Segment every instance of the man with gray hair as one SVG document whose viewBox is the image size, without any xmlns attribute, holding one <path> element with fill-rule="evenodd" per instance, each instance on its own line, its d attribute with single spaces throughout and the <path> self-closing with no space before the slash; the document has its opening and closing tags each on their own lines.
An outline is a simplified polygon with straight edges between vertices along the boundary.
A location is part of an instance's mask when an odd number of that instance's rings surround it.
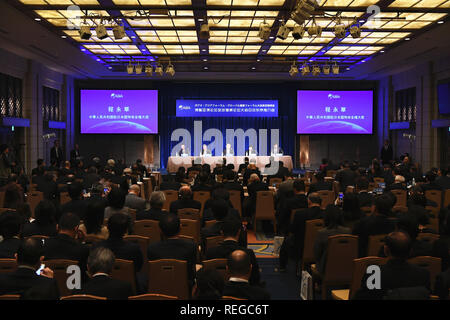
<svg viewBox="0 0 450 320">
<path fill-rule="evenodd" d="M 139 185 L 135 184 L 134 184 L 129 187 L 128 193 L 126 197 L 125 204 L 125 206 L 138 211 L 142 211 L 146 209 L 146 200 L 140 197 L 139 196 L 140 191 L 141 189 Z"/>
<path fill-rule="evenodd" d="M 166 199 L 164 192 L 160 191 L 156 191 L 151 193 L 150 200 L 150 209 L 145 211 L 141 211 L 137 213 L 136 218 L 136 220 L 155 220 L 160 221 L 162 216 L 168 212 L 162 209 Z"/>
<path fill-rule="evenodd" d="M 101 297 L 105 297 L 109 300 L 127 300 L 129 296 L 136 295 L 131 284 L 126 282 L 111 278 L 111 274 L 115 263 L 115 257 L 113 253 L 109 248 L 99 247 L 93 250 L 92 250 L 88 258 L 87 266 L 89 277 L 90 275 L 91 280 L 84 284 L 80 290 L 75 290 L 73 294 L 87 294 Z"/>
</svg>

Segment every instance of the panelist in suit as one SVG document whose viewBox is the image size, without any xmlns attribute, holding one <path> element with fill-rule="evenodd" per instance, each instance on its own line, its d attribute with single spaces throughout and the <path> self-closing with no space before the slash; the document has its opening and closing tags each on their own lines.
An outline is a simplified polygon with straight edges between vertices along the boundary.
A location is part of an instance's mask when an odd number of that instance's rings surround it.
<svg viewBox="0 0 450 320">
<path fill-rule="evenodd" d="M 200 152 L 200 156 L 212 156 L 212 154 L 211 149 L 210 151 L 205 143 L 202 148 L 202 151 Z"/>
<path fill-rule="evenodd" d="M 71 150 L 70 155 L 71 162 L 72 161 L 74 161 L 80 158 L 81 156 L 79 148 L 79 145 L 77 144 L 75 144 L 75 146 L 73 150 Z"/>
<path fill-rule="evenodd" d="M 271 150 L 271 154 L 272 156 L 281 154 L 282 156 L 283 154 L 283 150 L 280 148 L 279 148 L 278 144 L 274 144 Z"/>
<path fill-rule="evenodd" d="M 223 156 L 234 156 L 234 152 L 231 146 L 232 145 L 228 143 L 226 146 L 226 147 L 223 152 Z"/>
<path fill-rule="evenodd" d="M 257 152 L 254 148 L 253 150 L 253 146 L 250 145 L 248 150 L 246 151 L 245 155 L 248 156 L 257 156 Z"/>
<path fill-rule="evenodd" d="M 127 300 L 129 296 L 136 295 L 130 283 L 111 278 L 111 274 L 114 266 L 115 260 L 114 254 L 110 249 L 103 247 L 99 247 L 93 250 L 92 250 L 88 258 L 87 267 L 89 276 L 91 278 L 87 283 L 83 284 L 82 288 L 73 292 L 75 294 L 85 294 L 108 298 L 108 300 Z"/>
<path fill-rule="evenodd" d="M 57 167 L 59 168 L 61 164 L 64 160 L 63 152 L 59 144 L 59 140 L 55 140 L 54 142 L 54 146 L 51 149 L 50 154 L 51 162 L 55 162 Z"/>
<path fill-rule="evenodd" d="M 181 148 L 177 154 L 178 156 L 182 156 L 186 154 L 189 155 L 190 155 L 188 148 L 187 150 L 184 144 L 180 146 L 182 147 Z"/>
</svg>

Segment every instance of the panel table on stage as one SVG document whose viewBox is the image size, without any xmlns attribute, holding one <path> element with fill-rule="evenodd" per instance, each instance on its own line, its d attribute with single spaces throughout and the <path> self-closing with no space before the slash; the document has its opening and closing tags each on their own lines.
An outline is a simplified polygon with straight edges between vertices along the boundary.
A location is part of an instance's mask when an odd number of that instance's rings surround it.
<svg viewBox="0 0 450 320">
<path fill-rule="evenodd" d="M 183 167 L 188 168 L 192 166 L 192 161 L 195 159 L 202 164 L 209 164 L 212 170 L 216 167 L 216 164 L 221 163 L 223 158 L 226 158 L 227 164 L 233 164 L 236 172 L 238 169 L 240 164 L 244 163 L 245 156 L 232 156 L 224 157 L 220 156 L 202 157 L 189 157 L 191 156 L 183 157 L 175 156 L 173 157 L 169 157 L 167 166 L 168 172 L 176 172 L 179 167 Z M 251 158 L 256 160 L 256 166 L 262 171 L 264 170 L 266 165 L 270 163 L 270 156 L 257 156 L 253 157 L 249 157 L 251 162 Z M 293 162 L 291 156 L 286 155 L 284 156 L 274 156 L 275 161 L 282 161 L 285 167 L 292 171 L 293 167 Z"/>
</svg>

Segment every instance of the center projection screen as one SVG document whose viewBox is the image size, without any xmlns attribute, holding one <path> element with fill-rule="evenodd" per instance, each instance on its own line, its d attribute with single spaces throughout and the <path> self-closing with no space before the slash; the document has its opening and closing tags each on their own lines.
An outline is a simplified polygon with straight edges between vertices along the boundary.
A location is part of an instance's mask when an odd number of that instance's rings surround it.
<svg viewBox="0 0 450 320">
<path fill-rule="evenodd" d="M 349 91 L 307 90 L 301 90 L 297 92 L 297 134 L 373 134 L 373 91 Z"/>
<path fill-rule="evenodd" d="M 82 134 L 158 134 L 158 90 L 100 90 L 82 89 L 80 92 L 80 126 Z"/>
</svg>

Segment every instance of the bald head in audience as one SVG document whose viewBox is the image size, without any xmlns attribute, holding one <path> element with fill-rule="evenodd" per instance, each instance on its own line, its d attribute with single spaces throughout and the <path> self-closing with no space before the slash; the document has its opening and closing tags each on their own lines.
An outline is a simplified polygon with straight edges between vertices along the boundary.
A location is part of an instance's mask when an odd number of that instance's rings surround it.
<svg viewBox="0 0 450 320">
<path fill-rule="evenodd" d="M 138 196 L 139 196 L 140 190 L 140 189 L 139 185 L 135 184 L 134 184 L 130 186 L 128 191 L 130 192 L 128 193 L 132 193 Z"/>
<path fill-rule="evenodd" d="M 179 194 L 180 198 L 185 200 L 193 198 L 192 197 L 192 191 L 190 187 L 188 186 L 182 186 L 179 190 Z"/>
<path fill-rule="evenodd" d="M 406 232 L 400 231 L 396 231 L 398 232 L 393 232 L 388 235 L 386 239 L 384 247 L 384 251 L 387 257 L 391 259 L 399 259 L 406 260 L 409 256 L 411 248 L 411 242 L 410 238 Z"/>
<path fill-rule="evenodd" d="M 316 206 L 320 206 L 322 201 L 322 200 L 317 192 L 312 192 L 314 193 L 309 194 L 308 199 L 308 207 L 310 208 Z"/>
<path fill-rule="evenodd" d="M 233 277 L 247 280 L 250 278 L 251 270 L 251 263 L 249 255 L 245 251 L 241 250 L 234 250 L 229 256 L 227 260 L 227 269 L 230 277 Z"/>
</svg>

